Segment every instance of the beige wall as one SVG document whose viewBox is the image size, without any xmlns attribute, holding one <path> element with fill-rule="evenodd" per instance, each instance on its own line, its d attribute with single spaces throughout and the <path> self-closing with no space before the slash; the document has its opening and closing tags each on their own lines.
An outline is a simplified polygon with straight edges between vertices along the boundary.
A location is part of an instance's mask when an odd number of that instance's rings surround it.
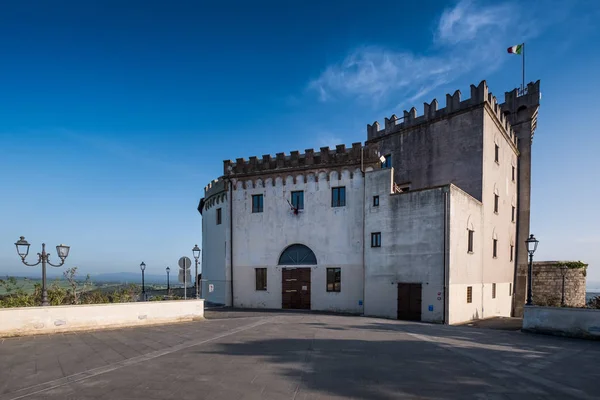
<svg viewBox="0 0 600 400">
<path fill-rule="evenodd" d="M 76 331 L 131 326 L 139 326 L 202 319 L 204 315 L 204 300 L 190 300 L 186 301 L 164 301 L 108 304 L 61 306 L 12 308 L 0 309 L 0 336 L 14 336 Z"/>
</svg>

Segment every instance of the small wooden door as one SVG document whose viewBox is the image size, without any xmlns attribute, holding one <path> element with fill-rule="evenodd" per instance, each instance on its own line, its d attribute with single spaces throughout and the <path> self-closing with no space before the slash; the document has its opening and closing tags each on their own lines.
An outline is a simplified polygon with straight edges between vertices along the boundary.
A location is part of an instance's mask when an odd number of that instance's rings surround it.
<svg viewBox="0 0 600 400">
<path fill-rule="evenodd" d="M 311 268 L 282 268 L 282 309 L 310 309 L 311 307 L 310 299 L 311 277 Z"/>
<path fill-rule="evenodd" d="M 397 318 L 400 320 L 421 321 L 421 316 L 422 288 L 421 284 L 411 283 L 398 283 L 398 309 Z"/>
</svg>

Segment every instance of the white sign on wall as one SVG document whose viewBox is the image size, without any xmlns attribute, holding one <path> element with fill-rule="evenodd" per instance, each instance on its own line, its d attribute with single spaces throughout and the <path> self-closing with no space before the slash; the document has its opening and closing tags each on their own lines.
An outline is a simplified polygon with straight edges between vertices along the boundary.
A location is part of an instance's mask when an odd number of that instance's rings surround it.
<svg viewBox="0 0 600 400">
<path fill-rule="evenodd" d="M 209 284 L 209 292 L 214 292 L 214 284 Z"/>
</svg>

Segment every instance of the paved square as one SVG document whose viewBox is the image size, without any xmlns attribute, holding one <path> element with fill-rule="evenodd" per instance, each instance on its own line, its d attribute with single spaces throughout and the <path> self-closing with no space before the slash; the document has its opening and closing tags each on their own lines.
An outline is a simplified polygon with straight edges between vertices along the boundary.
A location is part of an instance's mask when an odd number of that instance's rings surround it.
<svg viewBox="0 0 600 400">
<path fill-rule="evenodd" d="M 336 316 L 305 313 L 288 313 L 229 311 L 207 311 L 207 321 L 117 330 L 5 339 L 0 339 L 0 399 L 262 399 L 322 399 L 345 398 L 376 399 L 418 398 L 425 399 L 497 399 L 600 398 L 600 343 L 596 342 L 465 327 L 454 327 L 357 317 Z"/>
</svg>

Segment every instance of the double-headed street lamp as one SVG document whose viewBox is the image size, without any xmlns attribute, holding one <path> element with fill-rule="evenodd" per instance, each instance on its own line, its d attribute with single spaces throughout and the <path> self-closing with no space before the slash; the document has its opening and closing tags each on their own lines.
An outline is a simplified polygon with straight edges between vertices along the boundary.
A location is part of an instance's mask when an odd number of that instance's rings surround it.
<svg viewBox="0 0 600 400">
<path fill-rule="evenodd" d="M 532 305 L 532 268 L 533 256 L 537 248 L 539 242 L 532 233 L 529 238 L 525 241 L 527 244 L 527 249 L 529 256 L 528 274 L 527 293 L 527 298 L 526 305 Z"/>
<path fill-rule="evenodd" d="M 170 271 L 170 267 L 167 266 L 166 268 L 167 278 L 167 295 L 171 294 L 170 293 L 170 276 L 169 278 Z"/>
<path fill-rule="evenodd" d="M 19 256 L 20 256 L 23 263 L 28 266 L 35 266 L 41 263 L 42 265 L 42 306 L 49 306 L 47 295 L 46 282 L 46 263 L 53 267 L 59 267 L 63 265 L 69 253 L 70 247 L 62 244 L 56 246 L 57 253 L 62 262 L 57 265 L 50 263 L 49 258 L 50 254 L 47 253 L 45 249 L 45 243 L 42 243 L 42 252 L 38 254 L 38 262 L 33 264 L 28 264 L 25 260 L 29 252 L 30 245 L 22 235 L 15 245 Z"/>
<path fill-rule="evenodd" d="M 195 259 L 195 283 L 196 299 L 199 299 L 198 282 L 198 264 L 201 251 L 197 244 L 196 244 L 192 250 L 194 259 Z"/>
<path fill-rule="evenodd" d="M 145 289 L 144 274 L 146 266 L 146 265 L 143 261 L 140 265 L 140 267 L 142 274 L 142 297 L 145 302 L 146 299 Z"/>
</svg>

